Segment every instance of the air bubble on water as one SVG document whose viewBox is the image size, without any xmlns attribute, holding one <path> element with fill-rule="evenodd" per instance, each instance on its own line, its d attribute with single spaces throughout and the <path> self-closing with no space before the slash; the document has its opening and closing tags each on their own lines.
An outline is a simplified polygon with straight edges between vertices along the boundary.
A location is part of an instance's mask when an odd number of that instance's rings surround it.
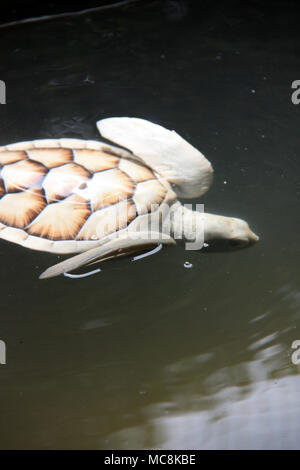
<svg viewBox="0 0 300 470">
<path fill-rule="evenodd" d="M 184 267 L 187 268 L 192 268 L 193 266 L 193 264 L 187 261 L 184 263 Z"/>
<path fill-rule="evenodd" d="M 227 183 L 226 179 L 223 183 L 223 184 L 227 184 Z"/>
<path fill-rule="evenodd" d="M 85 79 L 83 81 L 86 83 L 94 84 L 96 82 L 94 80 L 90 79 L 88 75 L 87 75 Z"/>
<path fill-rule="evenodd" d="M 205 242 L 204 242 L 203 246 L 205 247 L 209 247 L 209 244 Z"/>
</svg>

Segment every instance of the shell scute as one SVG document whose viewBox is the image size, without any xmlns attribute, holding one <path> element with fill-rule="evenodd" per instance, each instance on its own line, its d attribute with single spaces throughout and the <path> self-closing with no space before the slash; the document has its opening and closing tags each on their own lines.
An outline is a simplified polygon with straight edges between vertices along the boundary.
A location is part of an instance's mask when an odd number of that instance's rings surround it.
<svg viewBox="0 0 300 470">
<path fill-rule="evenodd" d="M 97 211 L 93 212 L 85 223 L 77 236 L 77 240 L 83 240 L 100 239 L 109 234 L 124 228 L 136 217 L 136 209 L 134 204 L 127 199 L 118 203 Z"/>
<path fill-rule="evenodd" d="M 56 139 L 40 139 L 36 140 L 35 139 L 32 143 L 31 141 L 32 147 L 33 148 L 41 148 L 45 149 L 50 148 L 56 148 L 61 146 L 60 143 L 60 141 Z"/>
<path fill-rule="evenodd" d="M 155 176 L 151 170 L 143 165 L 137 162 L 133 162 L 132 160 L 126 159 L 125 158 L 121 160 L 119 165 L 119 169 L 128 174 L 132 180 L 136 182 L 136 183 L 145 181 L 156 178 L 155 177 Z"/>
<path fill-rule="evenodd" d="M 90 213 L 90 209 L 85 200 L 76 195 L 72 195 L 67 198 L 59 202 L 48 204 L 33 222 L 26 229 L 29 234 L 52 240 L 70 240 L 74 239 Z"/>
<path fill-rule="evenodd" d="M 73 150 L 74 149 L 86 148 L 86 141 L 84 140 L 78 139 L 64 138 L 63 138 L 58 141 L 57 141 L 61 147 Z"/>
<path fill-rule="evenodd" d="M 90 200 L 93 211 L 103 208 L 110 205 L 115 204 L 124 199 L 131 197 L 134 192 L 134 184 L 129 177 L 118 169 L 114 169 L 95 173 L 90 181 L 87 182 L 86 188 L 76 190 L 76 193 L 88 200 Z"/>
<path fill-rule="evenodd" d="M 27 239 L 28 235 L 25 231 L 21 229 L 8 226 L 7 228 L 7 226 L 2 230 L 1 231 L 1 238 L 5 240 L 20 243 L 24 242 Z"/>
<path fill-rule="evenodd" d="M 19 228 L 25 228 L 40 212 L 46 205 L 46 202 L 44 197 L 42 191 L 37 189 L 38 190 L 33 190 L 7 194 L 0 199 L 0 221 L 8 226 Z"/>
<path fill-rule="evenodd" d="M 166 188 L 156 179 L 154 180 L 147 181 L 138 184 L 133 199 L 136 205 L 139 215 L 144 214 L 151 211 L 153 205 L 158 205 L 162 203 L 164 199 L 167 192 Z"/>
<path fill-rule="evenodd" d="M 41 163 L 47 167 L 51 168 L 72 162 L 73 158 L 72 150 L 68 149 L 58 148 L 36 148 L 27 150 L 27 154 L 30 159 Z"/>
<path fill-rule="evenodd" d="M 117 167 L 119 162 L 119 158 L 113 155 L 110 155 L 100 150 L 86 149 L 75 149 L 74 152 L 74 162 L 79 164 L 83 166 L 92 172 L 97 172 L 110 169 Z"/>
<path fill-rule="evenodd" d="M 0 165 L 4 166 L 5 165 L 9 164 L 14 163 L 27 158 L 27 156 L 26 152 L 21 150 L 11 151 L 7 150 L 3 150 L 0 154 Z"/>
<path fill-rule="evenodd" d="M 34 145 L 32 141 L 23 141 L 25 142 L 20 142 L 12 144 L 7 145 L 6 147 L 2 147 L 0 148 L 0 152 L 5 151 L 26 151 L 26 150 L 34 147 Z"/>
<path fill-rule="evenodd" d="M 63 199 L 67 197 L 89 179 L 91 176 L 90 172 L 83 167 L 74 163 L 70 163 L 65 165 L 57 167 L 51 170 L 48 174 L 44 180 L 43 185 L 48 202 L 51 203 L 55 201 Z"/>
<path fill-rule="evenodd" d="M 45 166 L 27 159 L 28 160 L 22 160 L 18 162 L 7 165 L 2 169 L 1 176 L 4 182 L 7 192 L 14 192 L 24 190 L 35 187 L 36 188 L 40 188 L 44 177 L 48 171 Z"/>
</svg>

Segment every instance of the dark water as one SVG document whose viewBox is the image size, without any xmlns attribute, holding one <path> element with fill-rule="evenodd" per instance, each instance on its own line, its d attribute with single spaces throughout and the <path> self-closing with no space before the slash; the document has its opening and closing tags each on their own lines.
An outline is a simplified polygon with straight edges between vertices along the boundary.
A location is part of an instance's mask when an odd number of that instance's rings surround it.
<svg viewBox="0 0 300 470">
<path fill-rule="evenodd" d="M 28 250 L 4 241 L 0 243 L 1 268 L 0 273 L 1 291 L 0 338 L 7 344 L 7 365 L 0 365 L 0 448 L 95 448 L 99 449 L 168 448 L 300 448 L 300 367 L 291 363 L 292 341 L 300 339 L 299 240 L 299 129 L 300 107 L 291 102 L 291 82 L 300 78 L 299 22 L 292 2 L 252 3 L 242 6 L 237 2 L 192 5 L 187 9 L 184 2 L 150 2 L 129 8 L 4 29 L 0 30 L 0 78 L 7 84 L 7 104 L 0 106 L 0 144 L 32 139 L 70 136 L 79 138 L 98 139 L 95 121 L 103 117 L 128 115 L 142 117 L 175 129 L 202 151 L 215 166 L 215 183 L 203 200 L 207 211 L 245 218 L 262 239 L 255 247 L 244 251 L 206 255 L 177 248 L 164 250 L 156 255 L 136 263 L 125 260 L 108 263 L 100 275 L 80 280 L 61 278 L 39 281 L 38 276 L 46 267 L 57 262 L 58 256 Z M 194 264 L 192 269 L 183 268 L 185 260 Z"/>
</svg>

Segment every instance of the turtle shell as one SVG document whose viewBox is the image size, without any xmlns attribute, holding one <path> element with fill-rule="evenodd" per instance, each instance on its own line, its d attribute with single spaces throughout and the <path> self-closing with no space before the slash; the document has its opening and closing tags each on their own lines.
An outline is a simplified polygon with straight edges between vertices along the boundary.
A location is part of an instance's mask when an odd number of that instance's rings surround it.
<svg viewBox="0 0 300 470">
<path fill-rule="evenodd" d="M 74 139 L 52 139 L 17 143 L 0 148 L 0 237 L 32 249 L 60 253 L 71 253 L 84 251 L 95 246 L 102 237 L 125 228 L 136 218 L 153 210 L 153 204 L 158 208 L 172 191 L 167 182 L 160 178 L 149 168 L 133 160 L 126 151 L 99 142 Z"/>
</svg>

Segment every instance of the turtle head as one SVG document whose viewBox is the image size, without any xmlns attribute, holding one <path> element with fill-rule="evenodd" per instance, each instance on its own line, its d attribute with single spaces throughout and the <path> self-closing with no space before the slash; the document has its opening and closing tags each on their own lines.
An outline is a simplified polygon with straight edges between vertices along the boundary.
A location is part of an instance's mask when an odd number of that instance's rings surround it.
<svg viewBox="0 0 300 470">
<path fill-rule="evenodd" d="M 204 213 L 204 241 L 205 239 L 204 251 L 223 251 L 240 249 L 249 247 L 259 241 L 259 238 L 250 228 L 247 222 L 241 219 Z"/>
<path fill-rule="evenodd" d="M 173 207 L 172 226 L 171 226 L 174 238 L 179 234 L 185 242 L 193 242 L 187 249 L 193 249 L 197 250 L 202 248 L 203 252 L 236 250 L 249 247 L 257 242 L 259 238 L 250 228 L 247 222 L 241 219 L 223 216 L 197 211 L 193 211 L 177 202 Z"/>
</svg>

